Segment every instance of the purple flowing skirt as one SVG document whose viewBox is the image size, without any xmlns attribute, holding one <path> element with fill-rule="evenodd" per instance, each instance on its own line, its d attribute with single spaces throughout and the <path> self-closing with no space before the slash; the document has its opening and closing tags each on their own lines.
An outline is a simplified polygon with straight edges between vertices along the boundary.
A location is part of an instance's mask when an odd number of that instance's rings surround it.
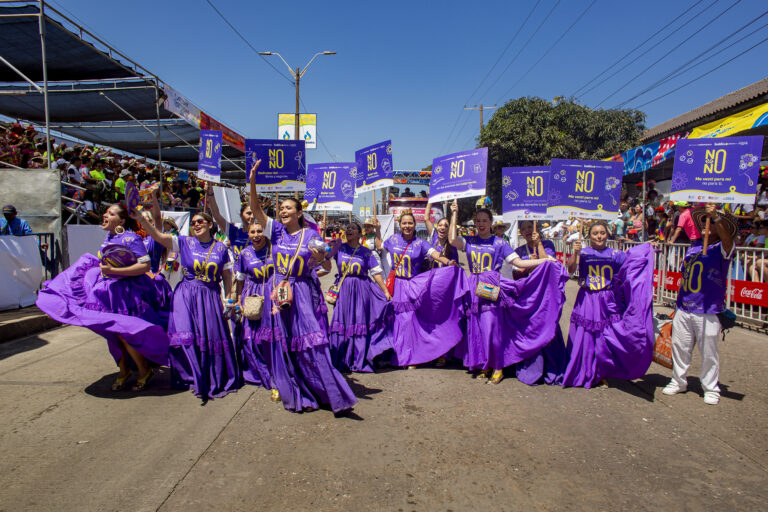
<svg viewBox="0 0 768 512">
<path fill-rule="evenodd" d="M 333 312 L 329 336 L 331 353 L 334 366 L 342 371 L 363 372 L 373 372 L 373 359 L 392 347 L 392 334 L 391 327 L 394 316 L 392 306 L 376 283 L 365 274 L 364 276 L 347 276 L 343 282 Z"/>
<path fill-rule="evenodd" d="M 543 382 L 550 385 L 561 385 L 567 361 L 567 355 L 565 343 L 559 324 L 559 316 L 554 339 L 542 349 L 540 353 L 515 365 L 516 376 L 520 382 L 530 385 L 536 385 Z"/>
<path fill-rule="evenodd" d="M 297 278 L 290 277 L 293 294 L 293 302 L 289 309 L 275 313 L 267 312 L 262 318 L 262 325 L 259 331 L 259 338 L 271 345 L 270 360 L 273 383 L 278 390 L 285 408 L 295 412 L 317 409 L 320 403 L 328 405 L 333 412 L 341 412 L 353 407 L 357 399 L 343 375 L 333 366 L 329 348 L 327 310 L 317 277 Z M 278 281 L 283 277 L 278 274 Z"/>
<path fill-rule="evenodd" d="M 262 341 L 258 335 L 263 320 L 249 320 L 243 316 L 242 321 L 235 326 L 235 343 L 238 348 L 242 375 L 245 382 L 270 389 L 274 388 L 268 362 L 271 358 L 264 352 L 272 350 L 270 346 Z M 271 281 L 257 282 L 251 279 L 246 279 L 243 288 L 240 299 L 243 305 L 247 296 L 264 296 L 262 318 L 269 315 L 271 310 Z"/>
<path fill-rule="evenodd" d="M 467 335 L 464 341 L 454 352 L 455 356 L 462 358 L 465 366 L 471 370 L 498 370 L 519 362 L 538 356 L 556 336 L 559 317 L 565 300 L 564 287 L 568 277 L 565 268 L 558 262 L 545 262 L 538 266 L 525 279 L 514 281 L 502 277 L 499 272 L 492 271 L 471 275 L 469 281 L 472 292 L 472 305 L 468 315 Z M 479 281 L 500 287 L 499 299 L 495 303 L 479 297 L 473 293 Z"/>
<path fill-rule="evenodd" d="M 393 364 L 400 366 L 414 365 L 430 362 L 449 353 L 464 338 L 463 330 L 465 309 L 470 301 L 466 275 L 460 267 L 450 266 L 431 270 L 409 279 L 396 278 L 393 302 L 395 317 L 392 341 L 394 352 Z"/>
<path fill-rule="evenodd" d="M 614 278 L 610 289 L 598 291 L 579 290 L 571 318 L 567 349 L 568 362 L 562 382 L 563 386 L 576 386 L 590 388 L 605 378 L 629 380 L 643 377 L 651 364 L 654 341 L 652 321 L 653 279 L 653 247 L 649 244 L 642 244 L 627 251 L 627 259 Z"/>
<path fill-rule="evenodd" d="M 197 280 L 184 279 L 176 287 L 173 297 L 173 306 L 168 331 L 171 346 L 169 350 L 172 386 L 178 389 L 187 389 L 191 386 L 196 396 L 203 399 L 218 398 L 235 391 L 242 386 L 241 376 L 237 360 L 237 355 L 226 320 L 223 318 L 221 292 L 218 283 L 207 284 Z"/>
<path fill-rule="evenodd" d="M 161 365 L 168 365 L 168 338 L 165 331 L 168 307 L 167 297 L 160 294 L 154 281 L 147 275 L 118 278 L 106 278 L 101 275 L 98 258 L 86 253 L 67 269 L 52 280 L 45 282 L 43 288 L 39 291 L 36 303 L 39 308 L 55 320 L 66 324 L 85 327 L 106 338 L 109 350 L 117 363 L 123 355 L 117 336 L 121 337 L 148 360 Z"/>
</svg>

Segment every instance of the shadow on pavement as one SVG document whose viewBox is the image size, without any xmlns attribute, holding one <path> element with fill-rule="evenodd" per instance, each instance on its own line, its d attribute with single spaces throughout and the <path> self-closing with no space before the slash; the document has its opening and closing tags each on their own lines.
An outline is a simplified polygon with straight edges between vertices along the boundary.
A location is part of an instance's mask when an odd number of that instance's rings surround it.
<svg viewBox="0 0 768 512">
<path fill-rule="evenodd" d="M 357 398 L 360 399 L 371 400 L 370 395 L 374 395 L 382 392 L 382 389 L 374 388 L 369 388 L 361 384 L 352 376 L 347 375 L 347 380 L 352 390 Z"/>
<path fill-rule="evenodd" d="M 42 347 L 50 343 L 36 336 L 20 339 L 0 344 L 0 360 L 28 351 L 34 350 Z"/>
<path fill-rule="evenodd" d="M 187 390 L 170 389 L 170 370 L 165 367 L 159 367 L 155 369 L 155 375 L 145 390 L 140 392 L 132 391 L 132 386 L 135 384 L 137 376 L 135 370 L 133 375 L 129 380 L 128 386 L 123 391 L 112 391 L 111 387 L 118 374 L 118 372 L 108 374 L 86 387 L 84 391 L 89 395 L 100 398 L 115 399 L 127 399 L 150 396 L 168 396 L 188 392 Z"/>
</svg>

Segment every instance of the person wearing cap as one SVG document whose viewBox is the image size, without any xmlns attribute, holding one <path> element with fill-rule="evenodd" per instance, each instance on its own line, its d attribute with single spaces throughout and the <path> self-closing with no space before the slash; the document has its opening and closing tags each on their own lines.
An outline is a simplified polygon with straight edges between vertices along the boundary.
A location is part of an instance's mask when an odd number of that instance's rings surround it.
<svg viewBox="0 0 768 512">
<path fill-rule="evenodd" d="M 508 243 L 510 243 L 510 237 L 506 233 L 509 228 L 512 225 L 501 220 L 496 220 L 492 225 L 492 230 L 495 236 L 501 238 Z"/>
<path fill-rule="evenodd" d="M 720 390 L 718 385 L 719 373 L 718 337 L 721 327 L 718 315 L 724 311 L 729 267 L 734 249 L 734 239 L 738 231 L 736 220 L 726 213 L 718 213 L 713 202 L 696 211 L 691 216 L 698 230 L 706 235 L 706 218 L 710 219 L 706 255 L 700 245 L 691 247 L 687 252 L 683 262 L 681 286 L 677 298 L 677 307 L 672 327 L 672 347 L 673 375 L 671 380 L 662 391 L 665 395 L 673 395 L 687 391 L 687 373 L 691 363 L 694 346 L 698 343 L 702 360 L 700 378 L 705 404 L 714 405 L 719 404 Z"/>
<path fill-rule="evenodd" d="M 120 175 L 115 181 L 115 198 L 119 198 L 125 195 L 125 182 L 128 181 L 128 177 L 131 176 L 131 171 L 124 169 L 120 171 Z"/>
<path fill-rule="evenodd" d="M 690 206 L 687 201 L 677 201 L 673 203 L 680 211 L 680 215 L 677 221 L 675 229 L 668 243 L 673 244 L 680 236 L 683 231 L 690 241 L 691 246 L 701 246 L 702 242 L 702 234 L 693 221 Z"/>
<path fill-rule="evenodd" d="M 7 205 L 3 207 L 3 218 L 0 219 L 0 235 L 11 235 L 18 236 L 29 235 L 34 233 L 27 221 L 17 216 L 17 211 L 14 205 Z"/>
</svg>

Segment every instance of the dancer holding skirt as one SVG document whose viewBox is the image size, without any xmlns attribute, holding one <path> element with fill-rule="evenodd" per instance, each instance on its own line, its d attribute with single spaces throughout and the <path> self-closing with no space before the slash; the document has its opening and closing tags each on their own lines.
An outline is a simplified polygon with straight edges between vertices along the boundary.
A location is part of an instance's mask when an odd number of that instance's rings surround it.
<svg viewBox="0 0 768 512">
<path fill-rule="evenodd" d="M 393 305 L 395 313 L 393 336 L 394 364 L 398 366 L 412 366 L 432 361 L 446 355 L 463 337 L 463 315 L 468 293 L 465 274 L 456 264 L 430 247 L 427 242 L 415 236 L 415 216 L 407 209 L 399 217 L 400 232 L 389 237 L 384 244 L 391 269 L 388 284 L 391 277 L 394 281 Z M 427 257 L 446 266 L 423 273 Z"/>
<path fill-rule="evenodd" d="M 243 309 L 244 315 L 241 321 L 235 328 L 235 343 L 239 348 L 242 373 L 245 382 L 271 389 L 274 400 L 279 400 L 279 393 L 273 384 L 270 370 L 271 354 L 271 347 L 263 343 L 259 333 L 264 315 L 268 315 L 271 310 L 271 277 L 274 272 L 274 263 L 271 253 L 271 244 L 264 235 L 262 225 L 254 220 L 247 231 L 251 244 L 240 251 L 238 260 L 235 267 L 237 305 Z M 262 301 L 260 318 L 249 319 L 245 315 L 250 312 L 244 309 L 246 301 L 249 297 Z"/>
<path fill-rule="evenodd" d="M 533 385 L 543 382 L 547 384 L 560 384 L 567 360 L 565 342 L 559 324 L 562 308 L 561 308 L 556 318 L 552 318 L 555 325 L 555 338 L 537 354 L 515 365 L 517 379 L 528 385 Z M 522 261 L 527 261 L 544 258 L 549 260 L 557 258 L 554 243 L 548 240 L 542 240 L 538 232 L 534 231 L 534 221 L 521 221 L 520 226 L 520 232 L 527 242 L 514 250 L 515 255 L 512 260 L 512 265 L 519 268 Z M 524 279 L 532 272 L 535 267 L 530 267 L 514 271 L 515 280 Z M 565 280 L 563 283 L 562 293 L 564 293 Z"/>
<path fill-rule="evenodd" d="M 452 215 L 450 233 L 451 244 L 466 251 L 471 273 L 469 280 L 469 288 L 472 293 L 471 306 L 468 312 L 466 338 L 453 354 L 463 358 L 465 366 L 479 377 L 486 377 L 493 370 L 490 382 L 497 384 L 502 381 L 504 368 L 537 355 L 555 337 L 557 320 L 565 299 L 563 289 L 567 274 L 562 266 L 549 257 L 526 260 L 517 259 L 517 265 L 523 269 L 536 267 L 526 279 L 515 281 L 508 280 L 499 274 L 503 262 L 511 263 L 516 256 L 508 242 L 491 234 L 492 213 L 484 208 L 478 209 L 475 215 L 475 224 L 478 234 L 474 236 L 457 237 L 457 226 L 458 205 L 456 201 L 451 204 Z"/>
<path fill-rule="evenodd" d="M 271 295 L 273 305 L 272 312 L 263 316 L 260 332 L 264 341 L 282 345 L 286 352 L 286 369 L 290 374 L 290 379 L 273 379 L 286 409 L 296 412 L 318 408 L 320 403 L 327 404 L 336 415 L 349 413 L 357 400 L 348 383 L 332 363 L 329 347 L 327 309 L 318 279 L 314 275 L 314 268 L 318 266 L 330 271 L 331 265 L 321 250 L 309 247 L 321 236 L 314 230 L 306 227 L 301 203 L 293 198 L 284 200 L 278 207 L 280 222 L 268 218 L 261 207 L 256 191 L 255 174 L 262 160 L 257 160 L 250 172 L 250 201 L 255 220 L 265 227 L 265 231 L 272 243 L 276 268 Z"/>
<path fill-rule="evenodd" d="M 567 364 L 562 382 L 563 386 L 593 387 L 606 378 L 631 380 L 644 375 L 651 363 L 654 342 L 652 321 L 653 249 L 650 244 L 641 244 L 625 252 L 607 247 L 608 227 L 605 221 L 596 221 L 588 227 L 589 247 L 582 249 L 580 240 L 574 241 L 574 253 L 567 266 L 571 273 L 578 267 L 580 287 L 572 313 L 567 346 Z"/>
<path fill-rule="evenodd" d="M 392 346 L 391 329 L 393 314 L 390 295 L 382 277 L 382 270 L 372 251 L 360 244 L 361 226 L 353 222 L 348 225 L 346 231 L 347 242 L 340 246 L 335 257 L 338 272 L 336 281 L 329 293 L 329 300 L 335 302 L 329 335 L 334 366 L 342 371 L 349 372 L 373 372 L 373 359 Z M 368 274 L 373 275 L 373 282 Z"/>
<path fill-rule="evenodd" d="M 214 239 L 212 231 L 214 225 L 212 217 L 206 213 L 196 213 L 189 223 L 194 236 L 176 236 L 160 232 L 139 215 L 134 216 L 151 236 L 167 249 L 178 253 L 183 277 L 174 290 L 173 303 L 168 329 L 170 341 L 170 361 L 172 386 L 177 389 L 191 389 L 205 404 L 209 399 L 222 397 L 240 388 L 242 383 L 236 352 L 224 315 L 220 283 L 223 282 L 225 294 L 232 297 L 232 264 L 225 244 Z"/>
<path fill-rule="evenodd" d="M 101 228 L 108 232 L 96 258 L 90 254 L 83 255 L 71 266 L 52 280 L 46 282 L 38 294 L 37 306 L 55 320 L 66 324 L 85 327 L 106 338 L 109 349 L 120 369 L 119 375 L 112 385 L 112 390 L 123 390 L 132 374 L 131 365 L 138 369 L 138 379 L 133 389 L 139 391 L 144 390 L 154 374 L 147 361 L 162 365 L 168 365 L 168 341 L 163 320 L 164 304 L 152 279 L 146 274 L 150 269 L 150 259 L 140 237 L 135 232 L 137 227 L 123 205 L 113 205 L 104 213 Z"/>
</svg>

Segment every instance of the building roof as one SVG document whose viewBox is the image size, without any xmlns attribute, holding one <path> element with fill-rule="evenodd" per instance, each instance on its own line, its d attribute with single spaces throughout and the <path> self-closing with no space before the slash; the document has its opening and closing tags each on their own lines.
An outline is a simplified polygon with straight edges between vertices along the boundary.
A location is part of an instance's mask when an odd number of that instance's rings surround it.
<svg viewBox="0 0 768 512">
<path fill-rule="evenodd" d="M 699 107 L 674 118 L 666 121 L 645 131 L 641 140 L 647 142 L 713 121 L 718 118 L 749 108 L 768 99 L 768 77 L 736 91 L 730 93 Z"/>
</svg>

